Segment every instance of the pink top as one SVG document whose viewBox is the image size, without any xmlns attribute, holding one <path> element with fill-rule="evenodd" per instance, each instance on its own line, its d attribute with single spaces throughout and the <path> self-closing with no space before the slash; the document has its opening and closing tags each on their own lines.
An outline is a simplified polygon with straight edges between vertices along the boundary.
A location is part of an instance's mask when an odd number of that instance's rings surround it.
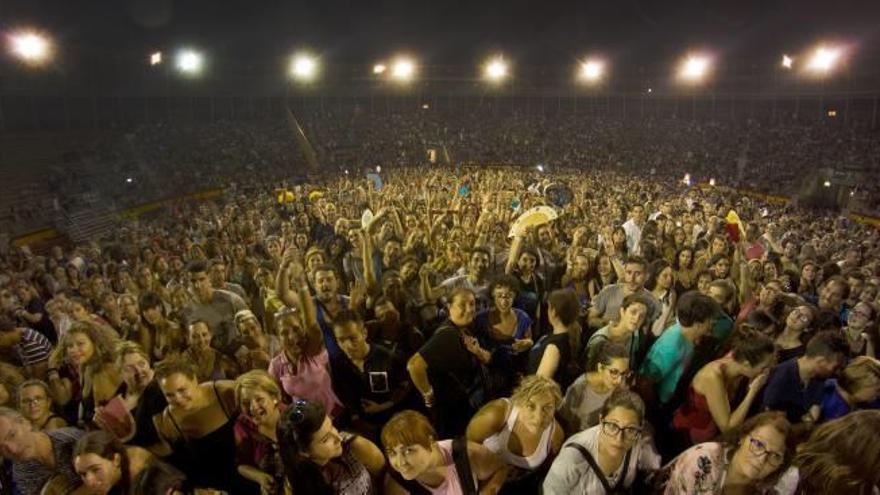
<svg viewBox="0 0 880 495">
<path fill-rule="evenodd" d="M 268 373 L 279 381 L 285 393 L 294 399 L 304 399 L 322 403 L 328 415 L 332 417 L 338 416 L 342 411 L 343 405 L 333 391 L 329 366 L 329 358 L 328 353 L 325 348 L 318 355 L 311 357 L 301 357 L 296 365 L 290 362 L 285 352 L 280 353 L 269 362 Z"/>
<path fill-rule="evenodd" d="M 430 487 L 418 482 L 433 495 L 463 495 L 463 490 L 461 486 L 459 478 L 452 454 L 454 441 L 450 440 L 437 441 L 438 450 L 442 453 L 446 468 L 445 478 L 441 485 L 437 487 Z"/>
</svg>

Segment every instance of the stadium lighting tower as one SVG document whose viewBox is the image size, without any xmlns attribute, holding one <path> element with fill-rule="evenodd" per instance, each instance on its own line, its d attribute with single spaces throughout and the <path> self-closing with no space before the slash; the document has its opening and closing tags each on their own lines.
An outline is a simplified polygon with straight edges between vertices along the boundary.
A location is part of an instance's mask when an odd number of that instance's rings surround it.
<svg viewBox="0 0 880 495">
<path fill-rule="evenodd" d="M 791 69 L 793 66 L 793 58 L 788 55 L 784 54 L 783 53 L 781 64 L 784 69 Z"/>
<path fill-rule="evenodd" d="M 392 65 L 391 74 L 394 79 L 404 82 L 409 81 L 414 77 L 415 69 L 415 64 L 411 59 L 402 57 L 396 60 Z"/>
<path fill-rule="evenodd" d="M 604 74 L 605 65 L 602 61 L 595 59 L 588 59 L 581 64 L 580 79 L 587 82 L 594 82 L 600 80 Z"/>
<path fill-rule="evenodd" d="M 306 53 L 301 53 L 294 56 L 291 62 L 291 75 L 296 79 L 300 81 L 307 82 L 314 80 L 318 70 L 318 64 L 316 58 Z"/>
<path fill-rule="evenodd" d="M 203 56 L 198 52 L 188 49 L 184 49 L 178 55 L 176 61 L 176 66 L 179 71 L 185 74 L 191 75 L 195 75 L 201 72 L 204 64 Z"/>
<path fill-rule="evenodd" d="M 831 48 L 824 46 L 819 46 L 814 51 L 807 64 L 807 69 L 815 73 L 826 74 L 833 70 L 841 56 L 841 50 L 838 48 Z"/>
<path fill-rule="evenodd" d="M 704 79 L 709 69 L 710 63 L 709 59 L 705 56 L 699 55 L 691 55 L 685 59 L 681 66 L 679 74 L 680 78 L 686 81 L 693 82 L 698 82 Z"/>
<path fill-rule="evenodd" d="M 484 71 L 484 77 L 491 82 L 500 82 L 508 76 L 508 64 L 502 57 L 498 56 L 491 59 L 485 64 Z"/>
<path fill-rule="evenodd" d="M 9 37 L 10 47 L 13 55 L 25 63 L 31 65 L 39 65 L 47 62 L 51 55 L 51 42 L 46 36 L 34 31 L 23 31 L 13 34 Z"/>
</svg>

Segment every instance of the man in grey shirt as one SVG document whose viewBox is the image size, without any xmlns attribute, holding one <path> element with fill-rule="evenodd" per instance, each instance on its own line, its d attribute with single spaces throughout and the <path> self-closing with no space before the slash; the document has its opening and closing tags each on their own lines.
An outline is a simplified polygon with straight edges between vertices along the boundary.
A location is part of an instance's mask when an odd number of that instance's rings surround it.
<svg viewBox="0 0 880 495">
<path fill-rule="evenodd" d="M 200 320 L 206 322 L 214 334 L 214 347 L 232 357 L 237 349 L 236 341 L 238 334 L 234 318 L 236 313 L 249 308 L 242 298 L 231 292 L 214 288 L 208 272 L 207 262 L 202 261 L 193 261 L 188 268 L 192 289 L 195 300 L 185 307 L 182 313 L 186 322 Z"/>
<path fill-rule="evenodd" d="M 593 300 L 588 317 L 590 328 L 601 329 L 616 318 L 625 297 L 634 293 L 642 294 L 651 303 L 644 324 L 648 329 L 662 313 L 662 303 L 649 291 L 644 288 L 647 277 L 647 263 L 643 258 L 636 256 L 629 256 L 626 261 L 623 268 L 623 277 L 621 282 L 607 286 L 601 290 Z"/>
</svg>

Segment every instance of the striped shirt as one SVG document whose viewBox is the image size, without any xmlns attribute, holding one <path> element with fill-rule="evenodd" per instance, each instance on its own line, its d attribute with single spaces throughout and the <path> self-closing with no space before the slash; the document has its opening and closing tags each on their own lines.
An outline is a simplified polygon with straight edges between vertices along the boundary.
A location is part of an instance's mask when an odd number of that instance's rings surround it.
<svg viewBox="0 0 880 495">
<path fill-rule="evenodd" d="M 22 495 L 38 495 L 49 480 L 54 480 L 55 486 L 63 486 L 74 488 L 80 484 L 80 479 L 73 467 L 73 453 L 76 442 L 85 432 L 75 428 L 66 427 L 43 433 L 35 433 L 48 435 L 51 441 L 55 467 L 49 467 L 34 459 L 22 461 L 14 461 L 12 470 L 13 482 Z"/>
<path fill-rule="evenodd" d="M 20 342 L 14 347 L 23 365 L 27 366 L 36 364 L 47 360 L 52 350 L 52 346 L 48 339 L 42 334 L 30 328 L 23 328 Z"/>
</svg>

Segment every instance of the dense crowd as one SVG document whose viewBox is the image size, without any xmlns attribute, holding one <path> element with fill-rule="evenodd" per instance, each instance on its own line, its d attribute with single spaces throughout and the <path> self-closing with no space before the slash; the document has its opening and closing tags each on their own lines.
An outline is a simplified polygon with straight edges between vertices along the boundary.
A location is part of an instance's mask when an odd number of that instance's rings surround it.
<svg viewBox="0 0 880 495">
<path fill-rule="evenodd" d="M 806 123 L 789 120 L 713 121 L 651 117 L 625 119 L 559 112 L 545 114 L 488 106 L 456 111 L 435 108 L 391 111 L 343 105 L 332 110 L 299 112 L 300 122 L 322 165 L 351 172 L 378 165 L 411 166 L 426 163 L 426 150 L 437 149 L 439 163 L 489 163 L 625 171 L 681 178 L 686 171 L 702 182 L 714 178 L 722 185 L 794 197 L 804 189 L 806 179 L 827 168 L 856 171 L 853 197 L 862 213 L 879 212 L 876 187 L 880 141 L 876 130 L 831 121 Z M 208 188 L 289 175 L 290 169 L 304 166 L 291 128 L 280 114 L 276 120 L 245 123 L 225 121 L 190 126 L 159 123 L 111 133 L 94 141 L 82 141 L 39 180 L 51 185 L 47 193 L 61 209 L 71 210 L 83 205 L 83 193 L 99 191 L 102 201 L 120 209 Z M 40 201 L 44 196 L 36 193 L 31 200 L 2 206 L 14 228 L 16 223 L 38 224 L 48 210 Z"/>
<path fill-rule="evenodd" d="M 610 123 L 596 126 L 617 143 L 605 152 L 628 166 L 616 171 L 552 168 L 546 173 L 510 167 L 393 167 L 410 154 L 404 142 L 421 135 L 402 121 L 398 149 L 373 126 L 360 127 L 364 151 L 388 150 L 380 184 L 352 172 L 293 187 L 270 179 L 234 190 L 215 202 L 173 205 L 152 219 L 131 221 L 101 243 L 53 248 L 43 256 L 18 248 L 0 258 L 0 446 L 3 493 L 95 493 L 368 494 L 767 493 L 875 493 L 880 483 L 880 363 L 876 358 L 880 302 L 880 236 L 875 229 L 710 188 L 687 187 L 677 172 L 633 173 L 639 162 L 667 171 L 664 145 L 647 140 L 632 151 L 641 134 Z M 546 153 L 580 153 L 524 127 L 508 129 L 504 146 L 480 146 L 481 138 L 452 127 L 460 160 L 530 160 Z M 683 122 L 678 131 L 646 123 L 694 142 L 729 139 L 721 130 Z M 572 138 L 590 143 L 591 130 Z M 582 166 L 589 153 L 570 158 Z"/>
</svg>

